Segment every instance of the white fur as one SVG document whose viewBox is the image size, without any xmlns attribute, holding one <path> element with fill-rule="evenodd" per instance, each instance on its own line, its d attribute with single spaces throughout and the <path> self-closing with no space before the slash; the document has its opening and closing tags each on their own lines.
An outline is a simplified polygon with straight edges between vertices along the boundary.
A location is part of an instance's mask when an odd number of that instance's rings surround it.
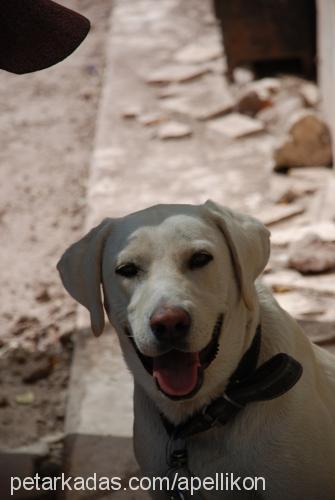
<svg viewBox="0 0 335 500">
<path fill-rule="evenodd" d="M 335 357 L 311 343 L 297 324 L 259 283 L 254 287 L 255 280 L 265 267 L 269 254 L 269 234 L 262 224 L 250 217 L 232 211 L 208 201 L 204 206 L 160 205 L 117 220 L 108 219 L 65 252 L 58 266 L 65 286 L 73 297 L 90 310 L 93 330 L 98 336 L 102 331 L 104 322 L 100 286 L 102 282 L 107 313 L 119 336 L 126 361 L 134 376 L 135 389 L 134 400 L 135 415 L 134 436 L 136 457 L 144 474 L 158 476 L 166 473 L 165 452 L 168 438 L 161 421 L 159 411 L 175 423 L 179 423 L 223 392 L 230 376 L 250 344 L 258 323 L 262 325 L 261 363 L 279 352 L 289 353 L 303 365 L 303 374 L 296 386 L 283 396 L 268 402 L 250 404 L 229 424 L 192 437 L 188 444 L 190 470 L 199 477 L 214 476 L 216 472 L 233 472 L 241 476 L 264 476 L 266 481 L 266 492 L 260 496 L 240 493 L 225 494 L 223 498 L 263 498 L 269 500 L 329 500 L 335 500 Z M 152 378 L 145 370 L 130 340 L 125 334 L 125 324 L 130 328 L 137 346 L 145 355 L 156 356 L 160 354 L 159 345 L 150 329 L 149 317 L 160 304 L 183 307 L 190 313 L 192 324 L 189 339 L 189 350 L 200 351 L 210 340 L 219 313 L 225 314 L 218 355 L 206 370 L 204 382 L 199 392 L 190 400 L 171 401 L 158 390 Z M 191 270 L 186 265 L 193 252 L 200 249 L 209 251 L 215 259 L 203 268 Z M 130 260 L 142 268 L 138 277 L 130 279 L 115 275 L 115 267 Z M 211 491 L 203 495 L 209 499 L 222 499 L 223 493 Z M 157 493 L 155 498 L 166 498 Z"/>
</svg>

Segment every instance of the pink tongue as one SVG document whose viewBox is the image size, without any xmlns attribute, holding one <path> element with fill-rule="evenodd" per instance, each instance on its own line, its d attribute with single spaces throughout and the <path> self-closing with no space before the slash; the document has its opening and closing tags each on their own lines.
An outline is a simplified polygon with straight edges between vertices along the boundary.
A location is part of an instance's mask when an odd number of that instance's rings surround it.
<svg viewBox="0 0 335 500">
<path fill-rule="evenodd" d="M 172 351 L 164 355 L 154 358 L 153 363 L 153 375 L 162 390 L 167 394 L 173 396 L 184 396 L 188 394 L 196 387 L 198 378 L 198 368 L 201 366 L 199 358 L 199 353 L 187 353 L 179 351 Z"/>
</svg>

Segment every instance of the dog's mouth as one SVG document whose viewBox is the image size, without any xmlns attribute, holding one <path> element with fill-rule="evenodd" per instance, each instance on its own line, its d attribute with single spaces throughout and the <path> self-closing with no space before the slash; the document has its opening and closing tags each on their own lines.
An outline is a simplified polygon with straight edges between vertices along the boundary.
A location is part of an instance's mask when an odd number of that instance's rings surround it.
<svg viewBox="0 0 335 500">
<path fill-rule="evenodd" d="M 219 348 L 219 339 L 223 322 L 223 314 L 220 314 L 214 326 L 211 339 L 207 346 L 200 351 L 196 352 L 187 352 L 176 349 L 173 349 L 162 355 L 154 357 L 146 356 L 139 350 L 134 341 L 133 337 L 130 333 L 127 327 L 126 332 L 131 340 L 140 359 L 145 369 L 154 379 L 159 390 L 171 399 L 175 400 L 188 399 L 194 396 L 201 388 L 204 380 L 204 371 L 212 363 L 216 356 Z"/>
</svg>

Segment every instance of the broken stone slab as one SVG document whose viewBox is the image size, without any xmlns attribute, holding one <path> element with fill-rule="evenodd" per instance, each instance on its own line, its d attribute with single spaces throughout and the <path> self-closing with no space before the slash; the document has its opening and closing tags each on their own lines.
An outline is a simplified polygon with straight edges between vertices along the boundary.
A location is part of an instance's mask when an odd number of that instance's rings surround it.
<svg viewBox="0 0 335 500">
<path fill-rule="evenodd" d="M 183 84 L 175 83 L 171 83 L 166 86 L 157 88 L 157 94 L 156 94 L 158 99 L 162 99 L 174 98 L 181 95 L 185 89 Z"/>
<path fill-rule="evenodd" d="M 286 175 L 282 175 L 278 173 L 273 173 L 269 179 L 269 184 L 268 199 L 277 204 L 290 203 L 308 197 L 308 201 L 310 200 L 310 196 L 314 194 L 323 184 L 323 180 L 321 179 L 317 182 L 308 178 L 298 177 L 298 178 L 291 174 L 296 170 L 303 170 L 301 169 L 290 169 Z M 322 170 L 320 166 L 318 169 Z"/>
<path fill-rule="evenodd" d="M 137 120 L 141 125 L 145 126 L 149 126 L 156 125 L 166 120 L 166 116 L 159 112 L 151 112 L 149 113 L 144 113 L 137 116 Z"/>
<path fill-rule="evenodd" d="M 303 188 L 292 188 L 284 189 L 280 192 L 276 194 L 278 195 L 273 199 L 276 204 L 289 204 L 307 195 L 313 194 L 316 190 L 316 188 L 312 188 L 309 186 L 307 187 Z"/>
<path fill-rule="evenodd" d="M 186 82 L 192 80 L 201 76 L 208 73 L 209 69 L 205 66 L 187 65 L 183 65 L 171 64 L 158 69 L 150 73 L 145 77 L 145 81 L 150 84 L 156 85 L 159 84 L 165 84 L 182 82 Z"/>
<path fill-rule="evenodd" d="M 302 205 L 291 203 L 293 204 L 287 205 L 272 205 L 265 208 L 260 211 L 254 215 L 263 222 L 266 226 L 270 226 L 283 221 L 304 213 L 305 209 Z"/>
<path fill-rule="evenodd" d="M 310 233 L 316 234 L 322 241 L 327 242 L 335 242 L 335 223 L 330 221 L 325 221 L 323 222 L 307 224 L 302 226 L 292 226 L 285 229 L 273 229 L 271 232 L 271 242 L 273 246 L 286 246 L 303 238 Z"/>
<path fill-rule="evenodd" d="M 318 235 L 312 233 L 308 233 L 301 239 L 291 244 L 289 251 L 288 262 L 289 267 L 297 270 L 303 274 L 317 274 L 335 270 L 335 243 L 327 241 L 323 241 Z"/>
<path fill-rule="evenodd" d="M 137 118 L 140 114 L 142 110 L 140 106 L 138 105 L 131 105 L 122 110 L 121 117 L 125 119 L 133 119 Z"/>
<path fill-rule="evenodd" d="M 208 89 L 188 95 L 165 100 L 160 104 L 162 109 L 186 115 L 199 120 L 207 120 L 222 115 L 231 111 L 235 104 L 235 102 L 229 90 L 224 88 L 208 92 Z"/>
<path fill-rule="evenodd" d="M 335 205 L 334 201 L 335 185 L 335 176 L 333 172 L 334 171 L 330 171 L 329 179 L 323 185 L 313 200 L 312 214 L 315 220 L 334 221 L 335 223 Z"/>
<path fill-rule="evenodd" d="M 272 290 L 274 296 L 282 308 L 284 309 L 297 320 L 311 340 L 317 343 L 326 342 L 330 342 L 330 336 L 334 336 L 335 315 L 334 306 L 334 295 L 327 292 L 325 287 L 323 291 L 316 291 L 310 281 L 316 281 L 316 277 L 302 277 L 297 271 L 289 270 L 283 270 L 263 275 L 262 281 Z"/>
<path fill-rule="evenodd" d="M 174 60 L 180 63 L 195 64 L 203 63 L 209 61 L 217 59 L 222 57 L 222 45 L 219 36 L 211 37 L 206 36 L 198 39 L 196 43 L 192 43 L 183 47 L 183 48 L 177 51 L 174 56 Z"/>
<path fill-rule="evenodd" d="M 170 121 L 163 124 L 158 128 L 157 133 L 157 137 L 162 140 L 177 139 L 188 137 L 192 134 L 192 130 L 190 126 L 186 124 L 180 122 L 174 121 Z"/>
<path fill-rule="evenodd" d="M 300 276 L 298 272 L 293 270 L 287 269 L 275 270 L 271 269 L 271 271 L 263 275 L 262 281 L 275 293 L 283 293 L 296 290 L 296 284 Z"/>
<path fill-rule="evenodd" d="M 320 346 L 324 346 L 326 347 L 332 344 L 335 345 L 335 334 L 333 333 L 328 332 L 324 334 L 320 334 L 316 336 L 309 336 L 311 341 L 319 345 Z"/>
<path fill-rule="evenodd" d="M 321 294 L 335 296 L 335 273 L 326 273 L 328 274 L 313 276 L 301 276 L 297 282 L 297 286 L 302 289 L 304 287 L 314 293 L 319 293 Z M 332 297 L 332 311 L 334 311 L 334 297 Z"/>
<path fill-rule="evenodd" d="M 331 138 L 329 128 L 317 113 L 309 110 L 303 110 L 294 114 L 289 121 L 287 128 L 287 136 L 279 142 L 274 151 L 275 171 L 284 168 L 310 166 L 326 166 L 332 164 L 332 159 Z"/>
<path fill-rule="evenodd" d="M 318 300 L 316 297 L 310 297 L 301 293 L 297 291 L 283 291 L 280 293 L 274 293 L 275 298 L 279 302 L 280 306 L 296 318 L 305 317 L 318 317 L 324 314 L 326 309 L 325 303 L 324 305 L 321 299 Z"/>
<path fill-rule="evenodd" d="M 331 273 L 317 276 L 309 275 L 311 276 L 302 276 L 298 271 L 291 269 L 284 269 L 273 272 L 271 272 L 263 276 L 263 280 L 267 286 L 268 286 L 275 292 L 282 292 L 298 290 L 298 291 L 309 292 L 312 294 L 328 297 L 333 304 L 335 292 L 335 273 Z M 335 320 L 335 313 L 333 305 L 332 306 L 331 311 Z"/>
<path fill-rule="evenodd" d="M 224 82 L 224 76 L 227 71 L 227 63 L 225 57 L 217 59 L 210 61 L 209 60 L 206 64 L 207 69 L 208 68 L 209 72 L 220 76 L 221 80 L 221 82 Z"/>
<path fill-rule="evenodd" d="M 264 131 L 264 127 L 263 123 L 258 120 L 248 117 L 239 113 L 232 113 L 223 117 L 212 121 L 208 123 L 208 127 L 213 130 L 231 139 L 236 139 Z"/>
<path fill-rule="evenodd" d="M 246 114 L 253 117 L 259 112 L 263 109 L 267 108 L 272 105 L 272 101 L 269 97 L 265 97 L 255 90 L 251 90 L 242 93 L 239 98 L 237 104 L 236 108 L 239 113 Z"/>
<path fill-rule="evenodd" d="M 307 169 L 301 169 L 299 168 L 295 169 L 291 169 L 288 174 L 288 177 L 291 177 L 293 179 L 301 180 L 305 182 L 309 182 L 318 186 L 322 186 L 329 183 L 334 177 L 334 173 L 333 170 L 327 167 L 310 167 Z"/>
</svg>

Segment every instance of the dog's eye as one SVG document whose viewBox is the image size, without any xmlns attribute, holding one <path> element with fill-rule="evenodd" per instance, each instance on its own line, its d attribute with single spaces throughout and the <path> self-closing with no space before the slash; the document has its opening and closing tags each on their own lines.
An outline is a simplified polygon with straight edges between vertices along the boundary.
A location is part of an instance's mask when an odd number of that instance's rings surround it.
<svg viewBox="0 0 335 500">
<path fill-rule="evenodd" d="M 197 252 L 192 255 L 192 256 L 189 262 L 189 268 L 191 269 L 200 268 L 206 266 L 212 259 L 213 261 L 213 256 L 210 254 L 206 252 Z"/>
<path fill-rule="evenodd" d="M 137 266 L 133 263 L 129 263 L 127 264 L 123 264 L 118 267 L 115 269 L 115 273 L 120 275 L 124 277 L 131 278 L 136 276 L 140 270 L 138 266 Z"/>
</svg>

